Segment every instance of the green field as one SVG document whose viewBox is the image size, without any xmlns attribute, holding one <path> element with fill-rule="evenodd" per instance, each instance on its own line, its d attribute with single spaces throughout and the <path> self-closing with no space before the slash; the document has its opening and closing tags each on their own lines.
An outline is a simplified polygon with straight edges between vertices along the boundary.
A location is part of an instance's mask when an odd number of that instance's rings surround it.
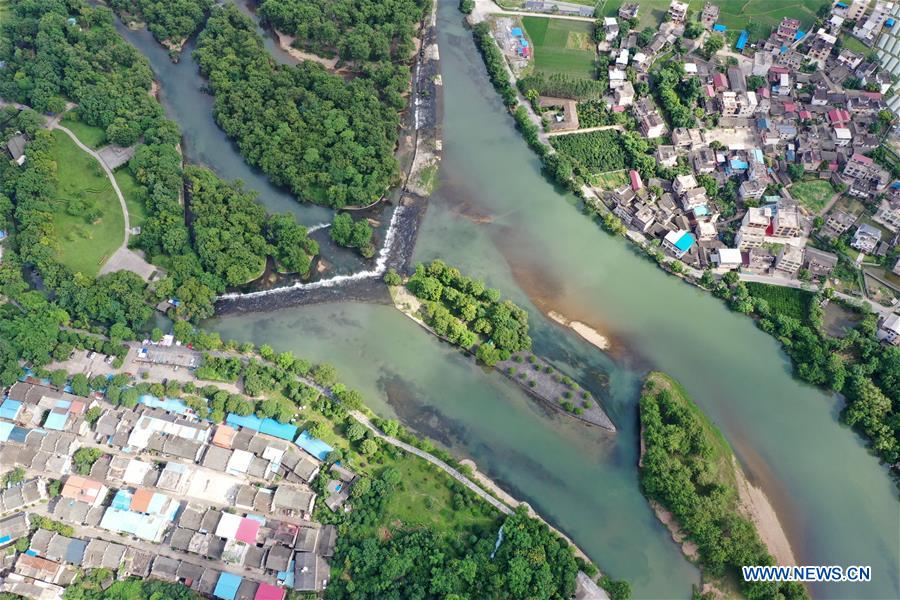
<svg viewBox="0 0 900 600">
<path fill-rule="evenodd" d="M 719 22 L 732 29 L 743 29 L 751 22 L 759 27 L 752 38 L 767 37 L 770 28 L 777 26 L 783 17 L 799 18 L 805 30 L 814 23 L 817 9 L 824 4 L 829 4 L 828 0 L 799 0 L 795 2 L 787 2 L 779 0 L 712 0 L 720 9 Z M 670 0 L 636 0 L 640 6 L 638 17 L 640 22 L 638 28 L 649 27 L 657 27 L 671 4 Z M 635 0 L 600 0 L 598 4 L 599 9 L 598 16 L 615 16 L 620 6 L 626 2 Z M 698 15 L 702 9 L 706 0 L 687 0 L 691 11 Z"/>
<path fill-rule="evenodd" d="M 595 47 L 591 39 L 593 27 L 592 23 L 537 17 L 522 17 L 522 24 L 534 48 L 534 64 L 536 69 L 547 74 L 562 73 L 573 76 L 594 79 L 596 71 L 595 60 L 596 56 Z"/>
<path fill-rule="evenodd" d="M 106 175 L 97 161 L 77 147 L 63 131 L 55 130 L 53 134 L 54 140 L 53 155 L 57 165 L 58 183 L 54 201 L 53 224 L 58 243 L 57 257 L 60 262 L 76 272 L 91 276 L 96 276 L 102 264 L 124 241 L 124 221 L 119 202 Z"/>
<path fill-rule="evenodd" d="M 746 282 L 747 289 L 752 297 L 765 299 L 768 303 L 773 315 L 781 314 L 804 322 L 808 319 L 810 302 L 813 296 L 811 292 L 799 289 L 765 284 L 754 282 Z"/>
<path fill-rule="evenodd" d="M 626 170 L 617 170 L 619 171 L 614 171 L 599 173 L 594 176 L 594 181 L 596 186 L 602 189 L 609 190 L 615 190 L 625 185 L 629 184 L 629 178 Z"/>
<path fill-rule="evenodd" d="M 835 193 L 833 187 L 828 181 L 822 180 L 811 180 L 795 183 L 789 189 L 791 195 L 806 208 L 811 212 L 816 214 L 823 209 L 827 202 Z"/>
<path fill-rule="evenodd" d="M 77 114 L 73 111 L 68 111 L 64 115 L 61 121 L 62 125 L 74 133 L 82 143 L 91 148 L 96 149 L 107 145 L 105 131 L 98 127 L 85 124 L 80 121 Z"/>
<path fill-rule="evenodd" d="M 125 199 L 128 208 L 130 225 L 132 227 L 141 227 L 145 221 L 147 216 L 145 195 L 147 190 L 139 184 L 127 166 L 123 166 L 113 173 L 119 187 Z"/>
</svg>

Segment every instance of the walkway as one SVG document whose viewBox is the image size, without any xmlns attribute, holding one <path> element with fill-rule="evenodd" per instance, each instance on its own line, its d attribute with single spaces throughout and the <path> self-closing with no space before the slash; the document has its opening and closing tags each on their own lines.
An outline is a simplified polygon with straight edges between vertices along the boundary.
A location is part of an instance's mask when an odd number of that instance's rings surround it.
<svg viewBox="0 0 900 600">
<path fill-rule="evenodd" d="M 375 436 L 389 444 L 398 447 L 427 461 L 444 471 L 454 479 L 485 500 L 504 514 L 512 514 L 513 510 L 509 507 L 477 485 L 456 469 L 427 452 L 385 434 L 378 429 L 365 415 L 358 411 L 350 411 L 351 416 L 374 433 Z"/>
<path fill-rule="evenodd" d="M 577 129 L 576 130 L 554 131 L 547 134 L 548 137 L 552 137 L 575 134 L 586 133 L 609 130 L 616 130 L 621 132 L 624 131 L 624 127 L 620 125 L 608 125 L 604 126 L 601 126 Z"/>
<path fill-rule="evenodd" d="M 88 154 L 98 162 L 105 172 L 119 201 L 124 219 L 125 236 L 122 243 L 112 256 L 106 261 L 100 271 L 101 275 L 120 270 L 127 270 L 135 273 L 147 282 L 157 269 L 138 254 L 128 248 L 128 244 L 131 230 L 128 207 L 112 171 L 99 154 L 81 142 L 73 132 L 59 123 L 59 116 L 49 119 L 47 125 L 49 129 L 57 129 L 67 134 L 80 149 Z"/>
<path fill-rule="evenodd" d="M 584 17 L 573 15 L 556 14 L 525 11 L 520 11 L 508 10 L 500 7 L 492 0 L 475 0 L 475 7 L 470 16 L 473 22 L 479 22 L 485 20 L 490 14 L 498 14 L 510 16 L 532 16 L 556 19 L 580 21 L 594 23 L 595 19 L 592 17 Z"/>
</svg>

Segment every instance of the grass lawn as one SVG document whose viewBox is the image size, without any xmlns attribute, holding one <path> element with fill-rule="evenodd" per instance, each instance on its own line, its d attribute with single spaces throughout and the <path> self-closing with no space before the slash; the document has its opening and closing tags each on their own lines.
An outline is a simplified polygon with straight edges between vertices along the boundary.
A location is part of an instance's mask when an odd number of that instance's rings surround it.
<svg viewBox="0 0 900 600">
<path fill-rule="evenodd" d="M 107 142 L 104 130 L 98 127 L 85 124 L 80 121 L 77 114 L 73 111 L 67 111 L 62 118 L 61 124 L 73 132 L 79 139 L 84 144 L 93 149 L 96 149 L 105 146 Z"/>
<path fill-rule="evenodd" d="M 822 5 L 829 4 L 828 0 L 800 0 L 796 2 L 784 2 L 784 0 L 712 0 L 721 9 L 719 22 L 731 29 L 744 29 L 750 21 L 759 27 L 752 37 L 751 42 L 758 37 L 766 37 L 770 28 L 775 27 L 785 16 L 799 19 L 805 31 L 814 23 L 817 9 Z M 660 24 L 670 5 L 670 0 L 639 0 L 640 9 L 638 14 L 639 24 L 638 29 L 646 27 L 656 27 Z M 622 4 L 632 0 L 600 0 L 597 16 L 615 16 Z M 690 8 L 695 14 L 699 13 L 707 0 L 687 0 Z"/>
<path fill-rule="evenodd" d="M 58 244 L 57 259 L 73 271 L 96 277 L 101 266 L 124 241 L 124 219 L 119 202 L 106 175 L 99 164 L 90 156 L 78 148 L 64 132 L 56 130 L 52 132 L 54 139 L 53 155 L 57 164 L 58 182 L 54 203 L 53 225 Z M 85 214 L 96 210 L 96 219 L 90 222 Z M 68 209 L 76 214 L 69 214 Z"/>
<path fill-rule="evenodd" d="M 593 79 L 596 71 L 595 61 L 596 57 L 595 46 L 591 39 L 593 25 L 587 22 L 571 21 L 538 17 L 523 17 L 522 22 L 526 32 L 534 47 L 534 64 L 536 69 L 549 74 L 562 73 L 572 76 Z"/>
<path fill-rule="evenodd" d="M 146 201 L 146 189 L 139 184 L 127 166 L 123 166 L 113 173 L 119 187 L 125 199 L 129 214 L 129 219 L 131 227 L 141 227 L 147 218 Z"/>
<path fill-rule="evenodd" d="M 802 322 L 807 321 L 809 313 L 809 304 L 814 294 L 805 290 L 765 284 L 754 282 L 745 282 L 751 297 L 766 299 L 773 314 L 781 314 L 798 319 Z"/>
<path fill-rule="evenodd" d="M 874 49 L 867 46 L 857 38 L 849 35 L 842 36 L 843 47 L 863 56 L 867 56 Z"/>
<path fill-rule="evenodd" d="M 803 181 L 793 184 L 789 189 L 792 196 L 811 212 L 815 214 L 822 210 L 827 202 L 834 194 L 834 190 L 832 186 L 828 181 L 816 179 L 817 180 Z"/>
</svg>

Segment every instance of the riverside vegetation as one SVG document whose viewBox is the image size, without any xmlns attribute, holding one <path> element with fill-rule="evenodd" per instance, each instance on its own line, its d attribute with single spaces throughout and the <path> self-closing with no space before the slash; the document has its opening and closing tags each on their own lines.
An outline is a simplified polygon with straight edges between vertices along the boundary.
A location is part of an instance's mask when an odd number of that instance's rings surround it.
<svg viewBox="0 0 900 600">
<path fill-rule="evenodd" d="M 736 464 L 731 450 L 724 438 L 693 403 L 678 383 L 661 373 L 654 372 L 647 376 L 639 404 L 642 442 L 644 446 L 640 468 L 641 487 L 648 499 L 655 501 L 671 512 L 688 539 L 696 544 L 704 578 L 711 578 L 717 588 L 727 589 L 738 587 L 742 595 L 749 599 L 777 598 L 792 599 L 809 598 L 805 588 L 797 583 L 764 583 L 743 581 L 741 567 L 747 565 L 774 565 L 774 560 L 759 537 L 752 521 L 739 510 L 736 482 Z"/>
<path fill-rule="evenodd" d="M 797 378 L 844 394 L 847 401 L 842 413 L 842 420 L 852 426 L 867 439 L 873 452 L 890 466 L 896 480 L 900 456 L 900 349 L 883 345 L 876 338 L 877 318 L 867 307 L 851 306 L 865 316 L 847 337 L 839 338 L 829 335 L 821 326 L 821 295 L 811 305 L 807 321 L 778 313 L 779 304 L 770 305 L 765 297 L 753 298 L 749 289 L 733 271 L 718 282 L 708 270 L 695 283 L 724 299 L 733 310 L 758 317 L 757 322 L 762 329 L 776 337 L 792 360 Z M 595 132 L 554 138 L 552 147 L 540 141 L 540 130 L 510 83 L 503 56 L 492 37 L 488 23 L 482 22 L 473 26 L 473 39 L 483 58 L 491 82 L 510 111 L 527 144 L 540 156 L 544 175 L 584 200 L 583 186 L 591 180 L 591 171 L 620 169 L 623 153 L 625 168 L 636 169 L 645 180 L 655 176 L 669 180 L 690 170 L 684 163 L 670 169 L 657 163 L 653 155 L 654 143 L 631 131 L 614 136 L 596 137 Z M 691 123 L 695 117 L 691 111 L 697 91 L 693 83 L 682 83 L 683 66 L 673 63 L 660 69 L 653 91 L 669 117 Z M 600 95 L 607 89 L 605 81 L 581 80 L 587 83 L 567 83 L 564 75 L 527 76 L 518 81 L 521 93 L 532 100 L 542 93 L 562 95 L 584 101 L 590 97 L 587 89 L 596 87 Z M 735 213 L 738 184 L 733 177 L 720 187 L 706 174 L 697 177 L 698 183 L 705 188 L 709 198 L 722 206 L 722 215 L 727 218 Z M 617 217 L 595 204 L 584 203 L 583 211 L 612 235 L 625 235 L 626 228 Z M 681 275 L 684 269 L 680 261 L 667 261 L 661 251 L 651 245 L 645 248 L 647 254 L 668 271 Z M 637 96 L 651 94 L 650 86 L 635 85 Z M 616 138 L 622 151 L 606 148 Z M 585 142 L 569 140 L 584 136 Z"/>
<path fill-rule="evenodd" d="M 485 287 L 484 282 L 463 276 L 458 269 L 448 266 L 440 260 L 435 260 L 427 265 L 418 264 L 407 285 L 409 291 L 426 303 L 422 311 L 425 322 L 439 335 L 468 350 L 483 336 L 487 339 L 478 345 L 475 356 L 489 367 L 500 361 L 509 359 L 513 352 L 531 349 L 531 339 L 528 334 L 528 318 L 525 310 L 508 300 L 502 302 L 499 290 Z"/>
</svg>

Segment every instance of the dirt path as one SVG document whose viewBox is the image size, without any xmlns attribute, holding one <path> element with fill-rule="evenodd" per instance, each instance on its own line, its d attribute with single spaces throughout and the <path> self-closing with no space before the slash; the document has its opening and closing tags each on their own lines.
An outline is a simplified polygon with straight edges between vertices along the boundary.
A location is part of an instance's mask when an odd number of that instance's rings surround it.
<svg viewBox="0 0 900 600">
<path fill-rule="evenodd" d="M 291 56 L 301 61 L 306 60 L 316 62 L 322 65 L 330 71 L 334 71 L 338 60 L 337 58 L 325 58 L 312 53 L 299 50 L 292 45 L 295 40 L 295 37 L 283 33 L 276 30 L 275 32 L 277 36 L 279 47 Z"/>
</svg>

